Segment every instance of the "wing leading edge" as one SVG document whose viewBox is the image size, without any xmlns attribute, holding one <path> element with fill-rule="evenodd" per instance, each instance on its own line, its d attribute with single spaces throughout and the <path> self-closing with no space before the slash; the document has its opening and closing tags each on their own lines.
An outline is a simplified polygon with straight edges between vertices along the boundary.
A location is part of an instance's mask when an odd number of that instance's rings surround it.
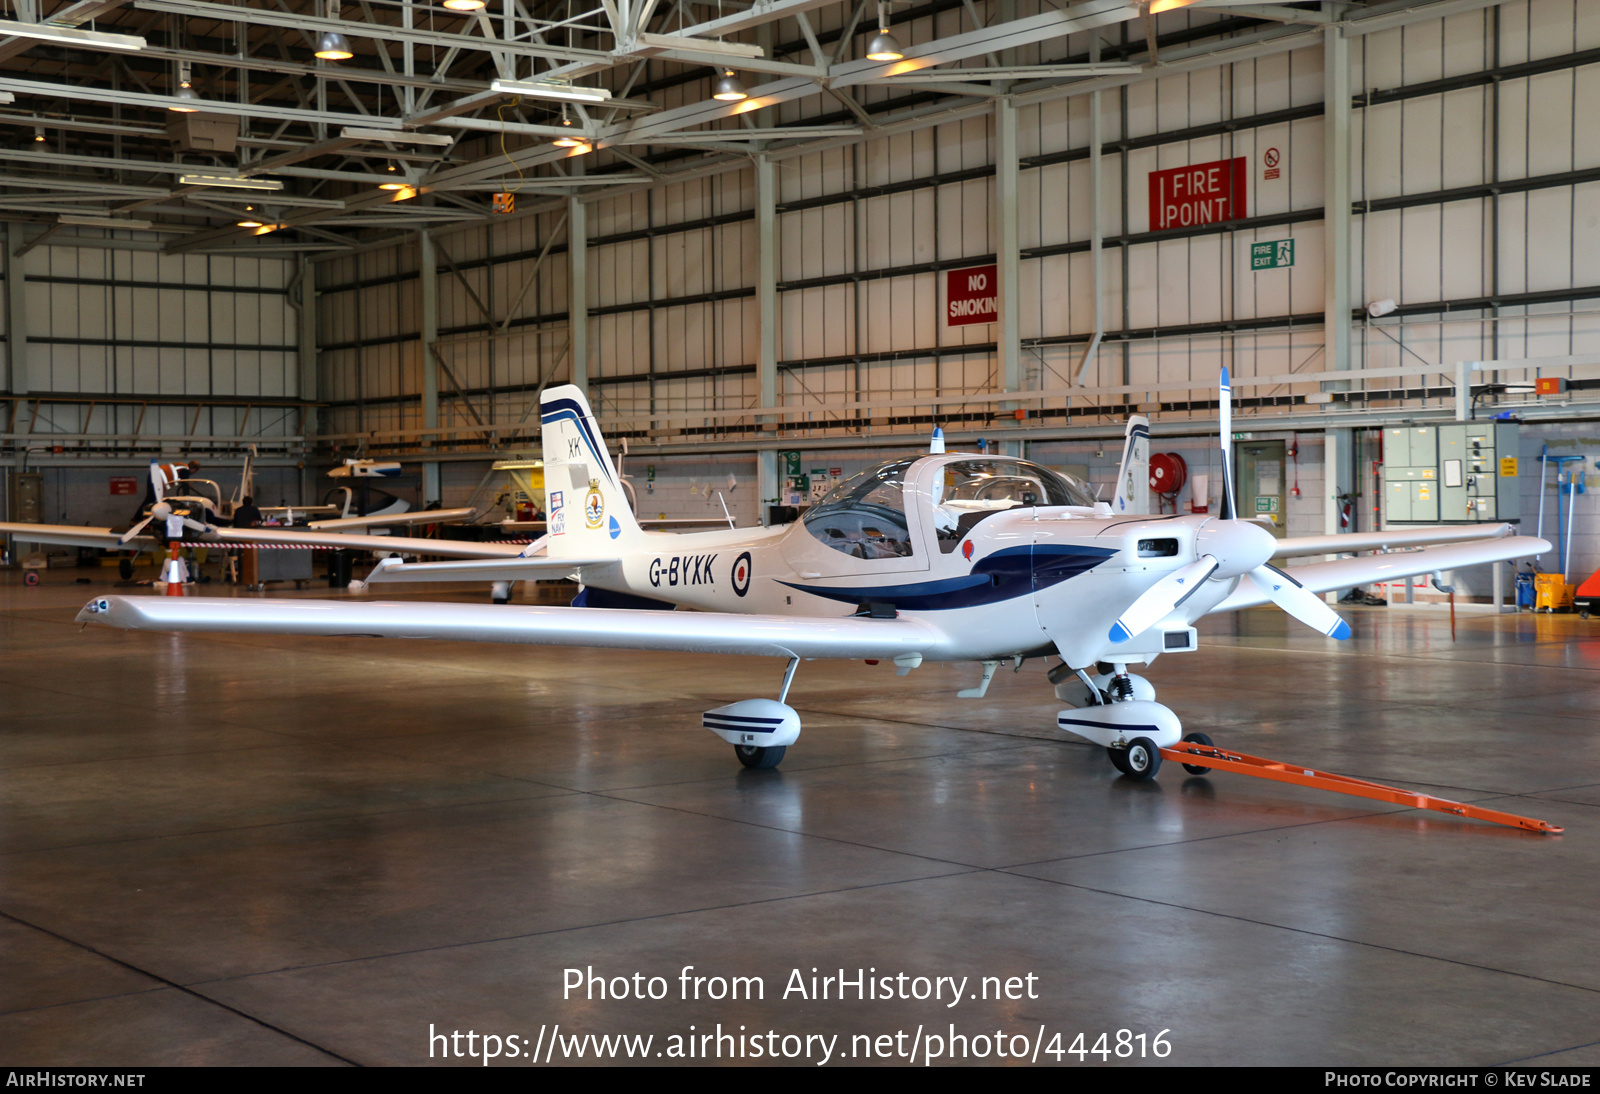
<svg viewBox="0 0 1600 1094">
<path fill-rule="evenodd" d="M 1284 572 L 1309 591 L 1320 593 L 1369 583 L 1533 556 L 1550 551 L 1552 546 L 1545 540 L 1529 536 L 1515 536 L 1435 547 L 1422 550 L 1382 553 L 1296 567 Z M 1246 575 L 1234 591 L 1207 614 L 1243 609 L 1270 603 L 1269 599 Z"/>
<path fill-rule="evenodd" d="M 456 640 L 812 658 L 891 658 L 912 653 L 936 658 L 949 636 L 927 623 L 911 619 L 827 618 L 537 606 L 409 602 L 135 597 L 109 596 L 93 599 L 78 614 L 77 621 L 134 630 L 193 631 Z"/>
</svg>

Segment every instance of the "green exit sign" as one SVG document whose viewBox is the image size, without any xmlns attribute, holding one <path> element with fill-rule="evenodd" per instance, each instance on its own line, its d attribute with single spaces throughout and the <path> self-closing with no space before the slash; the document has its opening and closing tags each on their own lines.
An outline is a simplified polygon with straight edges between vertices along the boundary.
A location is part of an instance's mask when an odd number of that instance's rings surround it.
<svg viewBox="0 0 1600 1094">
<path fill-rule="evenodd" d="M 1250 262 L 1251 269 L 1255 271 L 1290 267 L 1294 266 L 1295 243 L 1293 239 L 1251 243 Z"/>
</svg>

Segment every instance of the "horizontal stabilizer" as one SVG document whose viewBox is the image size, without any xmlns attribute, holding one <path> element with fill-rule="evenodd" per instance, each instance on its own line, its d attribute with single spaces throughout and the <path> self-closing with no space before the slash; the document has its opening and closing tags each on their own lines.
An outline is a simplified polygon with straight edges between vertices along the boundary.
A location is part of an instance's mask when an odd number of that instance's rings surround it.
<svg viewBox="0 0 1600 1094">
<path fill-rule="evenodd" d="M 937 628 L 915 619 L 827 618 L 518 605 L 211 597 L 191 598 L 105 596 L 92 600 L 77 614 L 78 621 L 135 630 L 252 633 L 477 641 L 790 657 L 887 659 L 913 654 L 936 658 L 950 639 Z"/>
<path fill-rule="evenodd" d="M 473 559 L 518 557 L 525 548 L 524 544 L 482 542 L 459 540 L 368 535 L 312 530 L 255 528 L 218 528 L 214 534 L 215 538 L 224 542 L 247 544 L 251 543 L 373 551 L 396 554 L 425 555 Z"/>
<path fill-rule="evenodd" d="M 582 567 L 603 565 L 620 561 L 614 558 L 586 559 L 556 559 L 541 556 L 530 558 L 449 561 L 422 563 L 405 563 L 393 558 L 381 560 L 366 580 L 369 584 L 378 582 L 465 581 L 482 582 L 528 580 L 559 577 L 574 573 Z"/>
<path fill-rule="evenodd" d="M 1551 545 L 1543 539 L 1529 536 L 1516 536 L 1434 547 L 1421 550 L 1368 555 L 1292 568 L 1289 572 L 1306 591 L 1318 593 L 1470 566 L 1534 556 L 1551 550 Z M 1234 591 L 1208 614 L 1259 606 L 1272 601 L 1247 575 Z"/>
</svg>

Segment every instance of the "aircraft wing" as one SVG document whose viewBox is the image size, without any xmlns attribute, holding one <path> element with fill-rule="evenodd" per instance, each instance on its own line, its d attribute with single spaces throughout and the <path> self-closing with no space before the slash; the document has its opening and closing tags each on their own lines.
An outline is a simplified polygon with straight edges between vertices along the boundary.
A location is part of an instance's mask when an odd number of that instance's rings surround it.
<svg viewBox="0 0 1600 1094">
<path fill-rule="evenodd" d="M 1286 572 L 1307 590 L 1316 593 L 1475 565 L 1533 556 L 1552 550 L 1548 541 L 1532 536 L 1517 536 L 1432 547 L 1423 550 L 1382 553 L 1296 567 Z M 1248 575 L 1241 579 L 1237 589 L 1207 614 L 1263 605 L 1270 602 Z"/>
<path fill-rule="evenodd" d="M 213 532 L 216 539 L 230 543 L 287 545 L 306 547 L 324 547 L 417 555 L 421 554 L 470 559 L 497 559 L 520 556 L 526 545 L 458 540 L 369 535 L 323 530 L 252 528 L 218 528 Z"/>
<path fill-rule="evenodd" d="M 1272 557 L 1276 559 L 1321 554 L 1338 554 L 1504 537 L 1510 533 L 1510 525 L 1501 523 L 1395 529 L 1375 532 L 1290 538 L 1280 542 Z"/>
<path fill-rule="evenodd" d="M 457 508 L 414 511 L 408 511 L 397 514 L 330 519 L 310 522 L 309 527 L 314 530 L 325 531 L 340 531 L 399 525 L 442 523 L 453 523 L 469 520 L 477 514 L 474 508 Z"/>
<path fill-rule="evenodd" d="M 109 528 L 23 523 L 0 523 L 0 534 L 8 534 L 20 542 L 48 545 L 83 546 L 134 551 L 157 548 L 160 544 L 155 537 L 141 534 L 132 538 L 125 544 L 120 541 L 121 533 Z"/>
<path fill-rule="evenodd" d="M 472 560 L 420 563 L 404 563 L 394 557 L 381 560 L 365 581 L 369 584 L 381 582 L 462 581 L 488 582 L 526 580 L 557 577 L 573 573 L 584 567 L 619 562 L 618 558 L 553 558 L 538 556 L 501 559 Z"/>
<path fill-rule="evenodd" d="M 645 610 L 415 602 L 370 602 L 306 599 L 265 600 L 222 597 L 183 598 L 106 596 L 91 600 L 77 616 L 78 621 L 136 630 L 252 633 L 474 641 L 814 658 L 889 658 L 909 654 L 935 655 L 950 640 L 944 632 L 924 621 L 851 616 L 827 618 Z"/>
</svg>

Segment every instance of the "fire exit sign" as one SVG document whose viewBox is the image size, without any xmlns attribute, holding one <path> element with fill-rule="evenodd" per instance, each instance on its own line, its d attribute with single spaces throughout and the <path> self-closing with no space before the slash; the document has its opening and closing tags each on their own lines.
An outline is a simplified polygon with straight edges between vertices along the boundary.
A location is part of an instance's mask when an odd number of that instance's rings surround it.
<svg viewBox="0 0 1600 1094">
<path fill-rule="evenodd" d="M 1294 266 L 1295 250 L 1295 242 L 1292 238 L 1284 240 L 1257 242 L 1251 244 L 1250 255 L 1250 268 L 1254 271 L 1290 267 Z"/>
</svg>

